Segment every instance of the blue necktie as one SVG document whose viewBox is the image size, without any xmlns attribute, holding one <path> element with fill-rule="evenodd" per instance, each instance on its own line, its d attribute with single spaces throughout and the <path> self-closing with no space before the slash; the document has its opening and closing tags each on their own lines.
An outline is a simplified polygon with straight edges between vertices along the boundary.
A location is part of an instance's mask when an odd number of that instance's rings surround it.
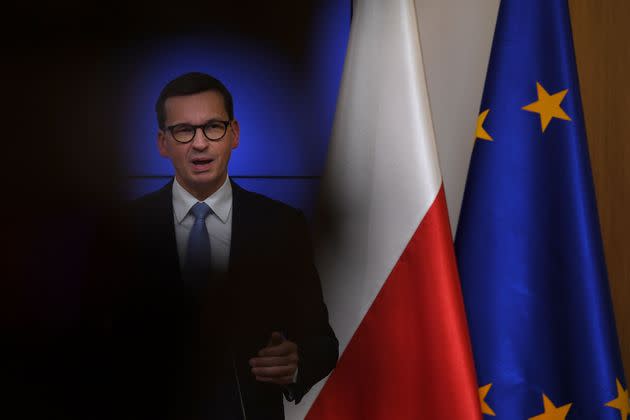
<svg viewBox="0 0 630 420">
<path fill-rule="evenodd" d="M 210 273 L 210 258 L 211 250 L 209 236 L 205 221 L 206 217 L 213 212 L 206 203 L 198 202 L 192 207 L 190 211 L 195 217 L 195 221 L 190 232 L 186 260 L 185 264 L 187 276 L 192 285 L 203 285 L 202 281 L 206 280 Z"/>
<path fill-rule="evenodd" d="M 209 206 L 203 202 L 199 202 L 192 207 L 190 211 L 195 216 L 195 221 L 189 235 L 186 263 L 186 283 L 194 289 L 203 287 L 207 285 L 211 274 L 211 265 L 210 261 L 211 247 L 205 220 L 212 212 Z M 230 363 L 226 360 L 222 367 L 212 373 L 215 383 L 206 399 L 206 406 L 204 411 L 208 411 L 208 418 L 215 418 L 235 420 L 243 419 L 241 408 L 241 403 L 236 376 L 236 371 L 231 369 Z M 230 354 L 230 350 L 225 348 L 226 356 Z"/>
</svg>

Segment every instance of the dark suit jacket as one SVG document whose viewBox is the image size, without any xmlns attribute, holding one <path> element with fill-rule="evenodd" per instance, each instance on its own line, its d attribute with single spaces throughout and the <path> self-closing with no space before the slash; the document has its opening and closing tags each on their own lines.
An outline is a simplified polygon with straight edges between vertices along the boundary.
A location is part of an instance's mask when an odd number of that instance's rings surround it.
<svg viewBox="0 0 630 420">
<path fill-rule="evenodd" d="M 286 387 L 258 382 L 251 373 L 248 360 L 267 344 L 272 331 L 281 331 L 299 346 L 298 383 L 289 387 L 298 402 L 313 384 L 325 377 L 335 366 L 338 355 L 338 342 L 328 322 L 327 310 L 323 301 L 319 279 L 313 263 L 311 245 L 305 220 L 300 212 L 284 204 L 245 190 L 233 182 L 232 234 L 228 277 L 214 275 L 201 287 L 189 287 L 181 278 L 174 229 L 171 182 L 161 189 L 133 202 L 129 211 L 128 236 L 124 241 L 128 268 L 122 293 L 113 312 L 114 358 L 113 383 L 118 384 L 119 418 L 197 418 L 220 417 L 232 403 L 227 390 L 238 387 L 247 419 L 283 419 L 282 394 Z"/>
</svg>

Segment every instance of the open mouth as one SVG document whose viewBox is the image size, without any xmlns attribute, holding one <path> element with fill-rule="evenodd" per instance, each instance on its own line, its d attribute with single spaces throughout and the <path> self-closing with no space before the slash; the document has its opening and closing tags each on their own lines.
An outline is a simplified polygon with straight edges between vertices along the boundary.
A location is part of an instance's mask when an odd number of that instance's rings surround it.
<svg viewBox="0 0 630 420">
<path fill-rule="evenodd" d="M 213 159 L 193 159 L 192 161 L 193 167 L 194 169 L 199 170 L 204 170 L 208 169 L 213 161 Z"/>
</svg>

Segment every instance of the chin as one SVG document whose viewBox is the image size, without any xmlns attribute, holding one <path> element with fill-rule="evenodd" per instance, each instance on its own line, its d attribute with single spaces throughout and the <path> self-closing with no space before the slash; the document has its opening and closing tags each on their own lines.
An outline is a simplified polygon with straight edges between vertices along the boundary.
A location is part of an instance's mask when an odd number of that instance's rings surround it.
<svg viewBox="0 0 630 420">
<path fill-rule="evenodd" d="M 197 185 L 202 186 L 212 185 L 218 183 L 222 181 L 222 175 L 218 175 L 213 173 L 207 172 L 198 173 L 193 176 L 194 183 Z"/>
</svg>

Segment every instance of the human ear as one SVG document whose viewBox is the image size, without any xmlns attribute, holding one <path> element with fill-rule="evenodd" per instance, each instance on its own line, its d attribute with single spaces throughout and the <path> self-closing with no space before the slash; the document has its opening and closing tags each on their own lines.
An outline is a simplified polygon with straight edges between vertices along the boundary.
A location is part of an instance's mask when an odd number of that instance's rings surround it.
<svg viewBox="0 0 630 420">
<path fill-rule="evenodd" d="M 232 149 L 234 149 L 239 146 L 240 136 L 240 128 L 237 120 L 233 120 L 230 125 L 230 127 L 233 132 L 232 141 L 232 146 L 231 144 Z"/>
<path fill-rule="evenodd" d="M 159 129 L 157 136 L 157 144 L 160 155 L 164 157 L 169 157 L 169 154 L 166 145 L 166 140 L 167 142 L 166 136 L 163 130 Z"/>
</svg>

